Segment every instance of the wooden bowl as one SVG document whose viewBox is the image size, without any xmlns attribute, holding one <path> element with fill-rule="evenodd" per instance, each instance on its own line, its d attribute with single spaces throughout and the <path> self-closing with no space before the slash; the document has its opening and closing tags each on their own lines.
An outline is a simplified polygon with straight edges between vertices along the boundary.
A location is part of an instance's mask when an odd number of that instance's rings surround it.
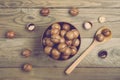
<svg viewBox="0 0 120 80">
<path fill-rule="evenodd" d="M 45 53 L 46 54 L 53 59 L 62 61 L 67 60 L 71 58 L 76 55 L 80 47 L 81 41 L 80 33 L 78 29 L 74 26 L 71 24 L 67 22 L 56 22 L 52 24 L 44 31 L 42 38 L 42 43 L 43 49 Z M 76 39 L 79 40 L 79 44 L 80 45 L 76 46 L 77 51 L 76 54 L 73 55 L 72 53 L 69 55 L 65 55 L 64 53 L 65 50 L 62 52 L 59 51 L 58 46 L 60 43 L 61 42 L 57 43 L 54 43 L 53 40 L 52 42 L 53 38 L 51 39 L 52 36 L 51 31 L 51 29 L 53 29 L 52 25 L 54 24 L 59 24 L 61 29 L 60 30 L 60 31 L 63 30 L 63 26 L 64 24 L 68 24 L 70 26 L 70 30 L 68 31 L 74 30 L 72 29 L 76 29 L 78 31 L 79 35 Z M 67 49 L 66 47 L 70 48 L 68 51 L 71 50 L 69 51 L 73 50 L 71 48 L 71 46 L 73 46 L 73 44 L 71 45 L 68 46 L 68 45 L 64 48 Z M 66 34 L 64 37 L 65 41 L 69 39 L 67 37 L 66 39 Z M 51 45 L 51 42 L 55 44 L 51 47 L 52 43 Z M 60 35 L 60 38 L 61 36 L 59 32 L 58 35 Z M 46 46 L 50 46 L 48 47 L 46 49 Z M 48 42 L 46 39 L 48 39 L 49 38 Z M 49 42 L 50 39 L 50 44 L 48 44 Z M 49 30 L 50 32 L 46 32 Z M 67 51 L 65 52 L 66 54 L 67 52 Z M 55 49 L 57 50 L 52 50 Z M 47 35 L 45 34 L 47 33 Z M 59 55 L 59 59 L 58 57 Z M 66 42 L 65 43 L 66 45 Z M 57 52 L 58 51 L 60 52 Z"/>
</svg>

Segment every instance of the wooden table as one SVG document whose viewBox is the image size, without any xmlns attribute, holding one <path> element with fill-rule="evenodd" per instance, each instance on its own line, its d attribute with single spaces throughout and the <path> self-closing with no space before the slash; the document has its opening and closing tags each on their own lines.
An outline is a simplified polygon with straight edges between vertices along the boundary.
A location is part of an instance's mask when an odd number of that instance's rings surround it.
<svg viewBox="0 0 120 80">
<path fill-rule="evenodd" d="M 120 80 L 120 0 L 0 0 L 0 80 Z M 41 40 L 42 35 L 45 29 L 51 24 L 59 21 L 63 21 L 71 23 L 79 29 L 81 37 L 81 46 L 79 51 L 77 55 L 76 55 L 72 58 L 66 61 L 56 61 L 45 55 L 42 49 Z M 85 58 L 70 75 L 65 75 L 64 70 L 89 46 L 92 41 L 94 33 L 95 33 L 97 29 L 101 27 L 101 26 L 105 26 L 109 27 L 112 31 L 113 35 L 112 39 L 108 42 L 104 44 L 98 46 L 90 52 L 90 54 L 85 57 Z M 68 14 L 68 10 L 72 7 L 78 7 L 80 12 L 78 16 L 73 17 Z M 29 63 L 33 65 L 33 68 L 31 72 L 25 72 L 21 70 L 21 66 L 25 63 Z M 50 9 L 50 15 L 46 17 L 44 17 L 39 14 L 40 10 L 43 7 L 49 7 Z M 9 39 L 5 38 L 5 34 L 7 30 L 12 30 L 16 32 L 16 38 L 13 39 Z M 84 21 L 90 21 L 94 24 L 93 25 L 92 29 L 87 31 L 83 29 L 82 25 Z M 25 58 L 21 55 L 21 51 L 26 48 L 32 50 L 32 54 L 29 58 Z M 27 31 L 24 27 L 29 23 L 33 23 L 37 26 L 35 30 L 36 31 L 31 32 Z M 108 54 L 107 58 L 103 59 L 99 58 L 98 56 L 98 52 L 102 50 L 107 50 Z M 99 16 L 103 16 L 107 19 L 105 23 L 98 23 L 98 18 Z"/>
</svg>

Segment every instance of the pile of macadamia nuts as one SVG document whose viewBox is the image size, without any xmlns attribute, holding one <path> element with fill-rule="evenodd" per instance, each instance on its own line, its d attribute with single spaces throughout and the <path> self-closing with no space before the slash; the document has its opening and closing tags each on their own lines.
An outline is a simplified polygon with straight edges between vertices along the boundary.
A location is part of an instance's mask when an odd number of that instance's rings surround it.
<svg viewBox="0 0 120 80">
<path fill-rule="evenodd" d="M 47 28 L 43 35 L 42 42 L 44 50 L 45 53 L 51 57 L 56 60 L 66 60 L 70 58 L 76 54 L 77 53 L 80 46 L 81 41 L 80 36 L 80 34 L 78 30 L 72 25 L 68 23 L 64 22 L 56 22 L 58 23 L 54 23 Z"/>
</svg>

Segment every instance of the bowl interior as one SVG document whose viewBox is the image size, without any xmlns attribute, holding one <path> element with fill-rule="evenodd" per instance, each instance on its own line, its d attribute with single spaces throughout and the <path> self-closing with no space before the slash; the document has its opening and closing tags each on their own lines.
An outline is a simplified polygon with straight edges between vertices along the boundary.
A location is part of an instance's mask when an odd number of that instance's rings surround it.
<svg viewBox="0 0 120 80">
<path fill-rule="evenodd" d="M 43 44 L 43 39 L 47 37 L 47 38 L 51 38 L 51 35 L 50 36 L 46 36 L 46 34 L 48 30 L 51 30 L 52 29 L 52 26 L 53 24 L 59 24 L 61 28 L 60 30 L 63 30 L 63 27 L 62 27 L 64 24 L 68 24 L 70 26 L 70 30 L 75 29 L 78 30 L 79 33 L 79 36 L 76 38 L 79 39 L 79 45 L 76 48 L 78 53 L 79 48 L 80 48 L 80 45 L 81 45 L 81 37 L 80 37 L 80 33 L 79 30 L 74 26 L 71 24 L 67 22 L 56 22 L 50 25 L 50 26 L 48 26 L 48 28 L 46 28 L 46 30 L 44 32 L 42 37 L 42 45 L 44 50 L 46 46 L 45 44 Z M 50 54 L 49 55 L 52 59 L 55 59 L 55 60 L 60 60 L 60 61 L 67 60 L 73 57 L 74 55 L 70 55 L 69 58 L 66 59 L 61 58 L 61 55 L 64 53 L 60 52 L 61 53 L 60 58 L 57 59 L 53 58 L 53 56 Z M 57 49 L 59 43 L 55 44 L 54 46 L 52 46 L 52 49 L 55 48 Z M 67 46 L 67 47 L 70 47 L 70 46 Z M 65 41 L 66 41 L 66 38 Z M 44 51 L 45 52 L 45 51 Z M 50 52 L 51 53 L 51 52 Z M 67 57 L 67 56 L 66 57 Z"/>
</svg>

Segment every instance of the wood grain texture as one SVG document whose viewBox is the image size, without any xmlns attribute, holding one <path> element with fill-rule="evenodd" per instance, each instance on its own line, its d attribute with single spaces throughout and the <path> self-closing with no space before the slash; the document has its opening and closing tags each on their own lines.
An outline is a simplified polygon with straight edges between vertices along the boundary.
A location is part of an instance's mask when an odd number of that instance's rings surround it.
<svg viewBox="0 0 120 80">
<path fill-rule="evenodd" d="M 43 33 L 46 28 L 51 24 L 55 22 L 63 21 L 68 22 L 72 24 L 80 31 L 81 37 L 93 37 L 93 36 L 97 29 L 101 27 L 102 26 L 108 26 L 112 31 L 114 39 L 115 38 L 119 38 L 120 36 L 120 26 L 119 28 L 120 22 L 120 9 L 96 9 L 92 8 L 94 9 L 80 9 L 80 14 L 78 16 L 74 17 L 73 17 L 68 14 L 68 9 L 51 9 L 51 12 L 49 16 L 47 17 L 40 16 L 39 11 L 41 10 L 37 9 L 0 9 L 0 37 L 4 37 L 6 31 L 9 30 L 13 30 L 15 31 L 17 35 L 16 37 L 20 38 L 31 37 L 38 37 L 42 36 Z M 91 30 L 87 31 L 83 29 L 82 25 L 84 21 L 91 21 L 93 24 L 93 28 Z M 25 30 L 25 26 L 29 23 L 33 23 L 36 25 L 36 29 L 33 33 L 32 31 L 31 33 Z M 106 18 L 106 22 L 101 24 L 97 21 L 99 16 L 104 16 Z"/>
<path fill-rule="evenodd" d="M 120 71 L 120 43 L 120 26 L 119 28 L 120 22 L 120 0 L 0 0 L 0 80 L 120 80 L 120 75 L 119 77 Z M 60 22 L 58 21 L 63 21 L 68 22 L 74 25 L 80 32 L 82 38 L 81 39 L 81 46 L 79 52 L 72 58 L 66 61 L 57 61 L 52 59 L 48 56 L 44 54 L 42 47 L 41 42 L 42 35 L 45 29 L 51 24 L 55 22 Z M 71 75 L 66 75 L 64 74 L 64 70 L 89 46 L 92 41 L 92 38 L 97 29 L 101 27 L 102 26 L 107 26 L 112 30 L 113 38 L 108 42 L 95 47 L 77 67 L 73 72 Z M 70 7 L 78 7 L 78 8 L 80 12 L 78 16 L 74 17 L 73 17 L 68 14 L 68 9 L 69 11 Z M 20 69 L 24 63 L 29 63 L 33 65 L 33 70 L 30 72 L 24 72 Z M 44 17 L 39 14 L 40 10 L 43 7 L 49 7 L 50 9 L 50 15 L 46 17 Z M 84 21 L 90 21 L 94 24 L 91 30 L 87 31 L 83 29 L 82 25 Z M 16 38 L 14 39 L 9 39 L 5 38 L 5 34 L 8 30 L 12 30 L 16 32 Z M 32 50 L 32 55 L 28 58 L 24 58 L 21 54 L 22 50 L 26 48 Z M 36 27 L 35 31 L 31 32 L 27 31 L 24 27 L 29 23 L 33 23 L 37 26 Z M 103 59 L 99 58 L 98 56 L 98 52 L 102 50 L 107 50 L 108 54 L 107 58 Z M 107 19 L 105 23 L 98 23 L 98 20 L 97 22 L 99 16 L 103 16 Z"/>
<path fill-rule="evenodd" d="M 64 68 L 33 68 L 33 70 L 31 72 L 27 73 L 28 72 L 24 72 L 19 68 L 0 68 L 0 80 L 29 80 L 27 79 L 32 80 L 84 80 L 82 79 L 87 80 L 119 80 L 120 78 L 119 73 L 120 75 L 120 69 L 118 68 L 76 68 L 74 72 L 70 75 L 69 76 L 64 74 Z"/>
<path fill-rule="evenodd" d="M 25 63 L 30 63 L 36 67 L 68 67 L 82 52 L 89 46 L 92 41 L 92 39 L 90 38 L 83 38 L 81 42 L 82 42 L 79 52 L 72 58 L 66 61 L 57 61 L 52 59 L 43 52 L 42 46 L 39 38 L 32 39 L 28 38 L 18 38 L 16 39 L 12 39 L 14 40 L 8 39 L 0 39 L 0 67 L 20 67 Z M 120 53 L 119 55 L 120 49 L 120 43 L 119 45 L 120 39 L 118 38 L 113 38 L 108 42 L 97 46 L 91 51 L 89 55 L 87 55 L 77 67 L 120 67 Z M 32 54 L 29 58 L 25 58 L 22 56 L 21 55 L 21 51 L 26 48 L 32 50 Z M 98 52 L 102 50 L 106 50 L 108 53 L 108 55 L 106 59 L 102 59 L 98 57 Z"/>
<path fill-rule="evenodd" d="M 0 0 L 0 7 L 3 8 L 16 8 L 23 7 L 27 8 L 26 7 L 30 8 L 34 8 L 45 7 L 43 6 L 48 7 L 54 7 L 52 8 L 59 7 L 73 7 L 71 6 L 76 7 L 86 7 L 84 8 L 92 7 L 99 8 L 103 7 L 101 8 L 106 8 L 110 7 L 111 8 L 116 7 L 116 8 L 120 7 L 120 4 L 119 6 L 120 1 L 118 0 L 113 0 L 115 1 L 111 0 L 107 1 L 109 0 L 99 0 L 101 1 L 97 0 L 74 0 L 76 1 L 72 0 L 23 0 L 25 1 L 21 0 L 11 0 L 13 1 L 9 0 Z"/>
</svg>

